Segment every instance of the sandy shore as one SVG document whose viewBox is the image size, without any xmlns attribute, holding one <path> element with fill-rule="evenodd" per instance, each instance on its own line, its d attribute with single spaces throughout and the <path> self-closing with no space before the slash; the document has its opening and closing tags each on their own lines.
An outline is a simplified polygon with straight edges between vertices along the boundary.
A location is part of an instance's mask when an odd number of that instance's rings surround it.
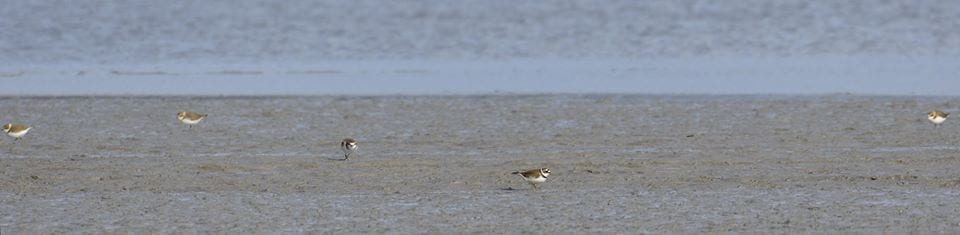
<svg viewBox="0 0 960 235">
<path fill-rule="evenodd" d="M 0 232 L 7 234 L 85 232 L 236 232 L 241 233 L 286 232 L 447 233 L 492 232 L 514 233 L 593 232 L 601 233 L 800 232 L 886 232 L 955 233 L 960 231 L 960 170 L 960 129 L 953 119 L 936 129 L 923 116 L 931 108 L 957 111 L 959 98 L 832 96 L 501 96 L 166 98 L 162 97 L 64 98 L 0 98 L 1 122 L 23 122 L 35 128 L 20 142 L 3 136 L 0 147 Z M 549 166 L 554 174 L 536 193 L 511 171 Z M 181 109 L 209 113 L 210 119 L 191 129 L 178 123 L 174 115 Z M 360 151 L 348 161 L 339 161 L 338 141 L 347 136 L 360 141 Z"/>
</svg>

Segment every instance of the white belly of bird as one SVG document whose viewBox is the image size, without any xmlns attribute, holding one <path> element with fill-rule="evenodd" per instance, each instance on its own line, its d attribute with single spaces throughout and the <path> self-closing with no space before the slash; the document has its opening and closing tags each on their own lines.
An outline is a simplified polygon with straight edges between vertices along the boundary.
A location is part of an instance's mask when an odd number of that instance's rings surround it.
<svg viewBox="0 0 960 235">
<path fill-rule="evenodd" d="M 534 184 L 542 183 L 546 181 L 547 178 L 541 177 L 538 177 L 534 178 L 525 178 L 527 182 Z"/>
<path fill-rule="evenodd" d="M 195 120 L 183 119 L 181 121 L 186 124 L 192 125 L 195 124 L 199 123 L 202 119 Z"/>
<path fill-rule="evenodd" d="M 928 119 L 932 122 L 936 124 L 939 124 L 945 121 L 947 119 L 943 117 L 928 117 Z"/>
<path fill-rule="evenodd" d="M 19 138 L 25 135 L 30 129 L 31 128 L 27 128 L 27 129 L 20 132 L 8 132 L 7 134 L 12 137 L 17 138 Z"/>
</svg>

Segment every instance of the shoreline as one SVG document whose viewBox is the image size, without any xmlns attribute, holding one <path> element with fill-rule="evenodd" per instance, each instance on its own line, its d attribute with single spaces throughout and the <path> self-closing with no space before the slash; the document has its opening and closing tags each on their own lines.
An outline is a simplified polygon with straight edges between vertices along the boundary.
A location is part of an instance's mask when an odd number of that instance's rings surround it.
<svg viewBox="0 0 960 235">
<path fill-rule="evenodd" d="M 380 95 L 354 94 L 280 95 L 139 95 L 133 94 L 127 95 L 123 94 L 109 95 L 0 95 L 0 99 L 81 99 L 86 98 L 109 99 L 243 99 L 325 99 L 329 98 L 342 99 L 389 98 L 479 98 L 502 97 L 515 97 L 519 98 L 536 97 L 605 98 L 615 97 L 638 98 L 665 98 L 669 99 L 690 98 L 719 99 L 760 99 L 764 98 L 785 99 L 824 98 L 881 98 L 885 99 L 906 98 L 935 98 L 952 99 L 960 97 L 960 95 L 903 95 L 852 93 L 795 94 L 698 94 L 694 93 L 684 94 L 659 94 L 637 93 L 482 93 L 480 94 L 384 94 Z"/>
<path fill-rule="evenodd" d="M 763 58 L 730 56 L 726 57 L 654 58 L 634 59 L 537 59 L 496 61 L 492 60 L 330 61 L 286 63 L 240 64 L 235 65 L 210 63 L 184 64 L 127 65 L 26 66 L 6 65 L 0 68 L 0 73 L 15 75 L 0 77 L 0 81 L 18 83 L 18 89 L 0 91 L 0 96 L 38 95 L 111 95 L 209 96 L 344 95 L 358 96 L 381 95 L 477 95 L 502 94 L 681 94 L 743 95 L 758 94 L 816 95 L 821 94 L 916 95 L 935 95 L 958 96 L 960 92 L 950 87 L 960 87 L 960 80 L 954 79 L 960 70 L 950 62 L 957 58 L 948 56 L 902 57 L 888 56 L 822 56 Z M 314 71 L 308 74 L 296 71 Z"/>
</svg>

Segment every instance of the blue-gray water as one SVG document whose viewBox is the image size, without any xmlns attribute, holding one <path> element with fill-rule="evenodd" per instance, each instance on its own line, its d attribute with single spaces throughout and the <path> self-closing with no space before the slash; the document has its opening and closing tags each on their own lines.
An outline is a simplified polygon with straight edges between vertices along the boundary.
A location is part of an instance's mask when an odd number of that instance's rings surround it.
<svg viewBox="0 0 960 235">
<path fill-rule="evenodd" d="M 762 93 L 791 94 L 848 93 L 907 95 L 960 95 L 960 68 L 956 64 L 960 52 L 960 2 L 954 1 L 640 1 L 564 1 L 560 2 L 472 1 L 157 1 L 40 1 L 4 1 L 0 18 L 0 82 L 17 85 L 18 89 L 2 89 L 0 95 L 263 95 L 547 93 L 753 94 Z"/>
</svg>

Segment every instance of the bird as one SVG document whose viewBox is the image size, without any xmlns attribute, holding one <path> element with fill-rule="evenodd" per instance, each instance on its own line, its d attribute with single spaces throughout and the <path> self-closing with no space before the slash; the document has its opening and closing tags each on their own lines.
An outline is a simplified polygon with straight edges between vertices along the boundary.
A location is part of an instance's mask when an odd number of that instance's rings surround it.
<svg viewBox="0 0 960 235">
<path fill-rule="evenodd" d="M 10 136 L 15 138 L 15 140 L 20 140 L 32 127 L 25 125 L 21 124 L 17 124 L 9 123 L 5 125 L 4 124 L 2 131 L 6 133 Z"/>
<path fill-rule="evenodd" d="M 357 141 L 351 138 L 346 138 L 341 141 L 341 150 L 343 151 L 344 155 L 344 161 L 348 159 L 351 154 L 355 152 L 358 148 Z"/>
<path fill-rule="evenodd" d="M 935 126 L 938 126 L 946 120 L 949 115 L 949 113 L 944 112 L 940 110 L 934 110 L 927 113 L 928 115 L 928 120 L 929 120 L 934 123 Z"/>
<path fill-rule="evenodd" d="M 519 175 L 525 179 L 528 183 L 532 185 L 534 190 L 538 189 L 537 185 L 546 181 L 551 172 L 548 168 L 542 168 L 522 171 L 511 172 L 515 175 Z"/>
<path fill-rule="evenodd" d="M 200 122 L 206 118 L 208 116 L 205 114 L 201 114 L 193 112 L 183 111 L 185 112 L 178 112 L 177 114 L 177 118 L 183 123 L 188 125 L 188 127 L 192 128 L 192 126 Z"/>
</svg>

